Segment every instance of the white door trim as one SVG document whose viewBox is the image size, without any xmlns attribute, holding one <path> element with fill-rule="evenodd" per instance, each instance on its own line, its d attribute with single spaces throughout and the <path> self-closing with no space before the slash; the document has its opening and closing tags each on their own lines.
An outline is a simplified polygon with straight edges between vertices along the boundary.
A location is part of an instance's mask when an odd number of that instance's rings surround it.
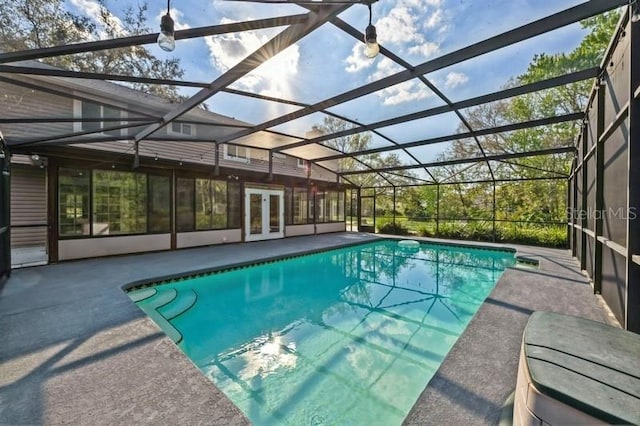
<svg viewBox="0 0 640 426">
<path fill-rule="evenodd" d="M 245 216 L 244 220 L 245 232 L 245 241 L 253 241 L 284 238 L 284 190 L 278 190 L 251 188 L 245 188 Z M 262 198 L 261 208 L 262 208 L 261 216 L 262 226 L 262 232 L 258 234 L 251 234 L 251 225 L 250 221 L 251 215 L 251 195 L 260 195 Z M 277 232 L 271 232 L 270 225 L 270 195 L 278 196 L 279 216 L 279 226 Z"/>
</svg>

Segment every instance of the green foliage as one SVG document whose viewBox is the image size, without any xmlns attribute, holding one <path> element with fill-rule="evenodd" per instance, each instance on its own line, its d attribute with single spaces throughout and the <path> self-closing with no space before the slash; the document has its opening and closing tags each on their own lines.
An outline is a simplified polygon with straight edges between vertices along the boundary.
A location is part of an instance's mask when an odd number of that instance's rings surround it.
<svg viewBox="0 0 640 426">
<path fill-rule="evenodd" d="M 491 163 L 491 174 L 486 164 L 446 166 L 431 170 L 437 179 L 443 181 L 477 181 L 497 179 L 523 179 L 521 182 L 497 183 L 495 189 L 495 219 L 531 222 L 561 222 L 566 220 L 566 200 L 567 188 L 565 179 L 543 180 L 539 178 L 556 178 L 568 174 L 572 158 L 571 153 L 530 157 Z M 479 106 L 465 111 L 467 121 L 472 129 L 489 128 L 583 111 L 586 105 L 592 81 L 586 81 Z M 579 46 L 570 52 L 553 54 L 541 53 L 534 56 L 526 72 L 513 78 L 507 87 L 524 85 L 599 65 L 619 18 L 619 13 L 615 11 L 582 21 L 582 27 L 589 31 Z M 533 151 L 572 145 L 580 123 L 569 122 L 546 126 L 457 140 L 440 156 L 441 160 L 473 158 L 482 157 L 478 143 L 487 155 Z M 440 185 L 439 218 L 486 220 L 492 219 L 494 198 L 493 184 L 453 184 Z M 565 231 L 556 232 L 555 228 L 548 229 L 528 225 L 517 232 L 499 227 L 499 240 L 558 246 L 566 244 Z M 486 230 L 460 222 L 450 226 L 441 222 L 440 234 L 453 238 L 486 239 Z M 425 211 L 424 202 L 409 198 L 406 205 L 411 207 L 403 213 L 410 217 L 417 217 L 415 213 Z M 434 234 L 431 229 L 422 229 L 428 235 Z M 467 128 L 461 125 L 459 132 L 468 132 Z"/>
<path fill-rule="evenodd" d="M 362 171 L 362 174 L 348 176 L 348 180 L 357 186 L 368 187 L 388 185 L 389 181 L 378 174 L 370 173 L 370 169 L 400 166 L 402 163 L 398 155 L 394 153 L 384 155 L 374 153 L 358 156 L 357 158 L 349 157 L 337 160 L 336 168 L 340 171 Z M 341 153 L 348 153 L 357 152 L 368 149 L 372 138 L 370 132 L 361 132 L 337 137 L 323 142 L 324 145 Z M 326 116 L 321 124 L 314 125 L 311 133 L 328 134 L 347 132 L 358 126 L 354 124 L 331 116 Z M 400 182 L 406 176 L 414 176 L 410 171 L 400 171 L 393 174 L 398 176 Z"/>
<path fill-rule="evenodd" d="M 3 51 L 15 51 L 48 47 L 96 40 L 97 36 L 102 39 L 108 39 L 145 34 L 153 32 L 147 25 L 146 18 L 147 4 L 143 2 L 122 10 L 118 17 L 111 13 L 104 4 L 104 0 L 100 0 L 100 13 L 93 19 L 72 13 L 67 9 L 63 0 L 3 0 L 0 10 L 0 46 Z M 159 59 L 143 46 L 134 46 L 42 59 L 48 64 L 69 70 L 168 79 L 180 78 L 185 74 L 177 58 Z M 165 97 L 172 100 L 182 99 L 175 87 L 137 83 L 130 85 L 135 89 Z"/>
<path fill-rule="evenodd" d="M 560 225 L 553 225 L 502 223 L 496 223 L 496 234 L 494 239 L 492 223 L 487 221 L 473 222 L 455 221 L 457 222 L 443 222 L 436 228 L 435 222 L 415 224 L 406 223 L 411 228 L 415 228 L 418 235 L 425 237 L 434 237 L 441 238 L 519 244 L 563 248 L 567 247 L 567 235 L 566 226 Z"/>
<path fill-rule="evenodd" d="M 419 187 L 410 187 L 398 189 L 397 200 L 397 210 L 411 219 L 428 218 L 435 217 L 436 213 L 437 195 L 437 191 L 434 185 Z"/>
<path fill-rule="evenodd" d="M 377 225 L 377 232 L 382 234 L 403 235 L 409 235 L 409 229 L 405 226 L 399 222 L 393 223 L 392 220 L 385 219 L 380 221 Z"/>
</svg>

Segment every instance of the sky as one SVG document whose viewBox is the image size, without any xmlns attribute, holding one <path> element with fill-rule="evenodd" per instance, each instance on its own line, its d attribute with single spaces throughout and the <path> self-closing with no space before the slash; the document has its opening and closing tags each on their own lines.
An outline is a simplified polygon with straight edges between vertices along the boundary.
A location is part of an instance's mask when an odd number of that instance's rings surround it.
<svg viewBox="0 0 640 426">
<path fill-rule="evenodd" d="M 419 64 L 580 3 L 581 0 L 380 0 L 372 5 L 372 21 L 377 29 L 379 43 L 413 65 Z M 312 104 L 402 70 L 399 66 L 381 55 L 372 60 L 364 57 L 364 44 L 330 24 L 326 24 L 236 82 L 232 87 L 252 92 Z M 499 90 L 512 78 L 525 72 L 534 54 L 568 52 L 577 46 L 585 34 L 578 23 L 547 34 L 430 74 L 425 76 L 453 101 L 460 100 Z M 273 28 L 176 42 L 176 51 L 167 54 L 154 45 L 146 46 L 159 58 L 179 58 L 187 80 L 211 82 L 283 29 Z M 417 81 L 412 80 L 334 107 L 329 110 L 365 124 L 440 105 L 444 102 Z M 302 13 L 306 10 L 294 5 L 268 5 L 237 1 L 207 0 L 173 0 L 170 12 L 179 29 Z M 260 123 L 296 109 L 290 106 L 219 93 L 210 98 L 207 104 L 212 111 L 252 123 Z M 382 133 L 402 143 L 455 133 L 460 123 L 452 113 L 381 129 Z M 303 137 L 312 126 L 322 121 L 324 114 L 316 113 L 273 129 Z M 362 32 L 368 23 L 368 8 L 358 3 L 338 16 Z M 69 9 L 92 18 L 99 10 L 97 0 L 66 0 Z M 161 16 L 166 12 L 166 3 L 152 0 L 148 2 L 147 18 L 149 27 L 157 32 Z M 131 0 L 105 0 L 106 5 L 117 18 L 124 6 L 139 4 Z M 424 148 L 423 153 L 434 157 L 442 147 Z M 389 145 L 387 141 L 374 136 L 373 146 Z M 184 94 L 193 94 L 194 90 L 185 90 Z"/>
</svg>

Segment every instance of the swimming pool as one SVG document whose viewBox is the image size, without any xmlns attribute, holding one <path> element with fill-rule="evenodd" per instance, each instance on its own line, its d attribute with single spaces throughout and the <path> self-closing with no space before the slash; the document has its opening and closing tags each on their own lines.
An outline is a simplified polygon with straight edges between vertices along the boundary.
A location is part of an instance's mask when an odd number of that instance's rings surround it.
<svg viewBox="0 0 640 426">
<path fill-rule="evenodd" d="M 178 345 L 187 356 L 256 424 L 400 424 L 451 348 L 506 268 L 516 263 L 514 253 L 444 245 L 422 244 L 417 247 L 400 247 L 396 241 L 383 240 L 370 243 L 180 280 L 130 291 L 130 296 Z"/>
</svg>

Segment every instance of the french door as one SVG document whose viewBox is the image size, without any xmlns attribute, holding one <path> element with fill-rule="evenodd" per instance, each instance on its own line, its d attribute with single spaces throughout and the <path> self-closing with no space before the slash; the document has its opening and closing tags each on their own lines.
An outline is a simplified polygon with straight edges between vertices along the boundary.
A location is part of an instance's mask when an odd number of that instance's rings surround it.
<svg viewBox="0 0 640 426">
<path fill-rule="evenodd" d="M 284 238 L 284 190 L 278 190 L 258 189 L 252 188 L 245 188 L 245 241 L 253 241 L 280 238 Z"/>
</svg>

